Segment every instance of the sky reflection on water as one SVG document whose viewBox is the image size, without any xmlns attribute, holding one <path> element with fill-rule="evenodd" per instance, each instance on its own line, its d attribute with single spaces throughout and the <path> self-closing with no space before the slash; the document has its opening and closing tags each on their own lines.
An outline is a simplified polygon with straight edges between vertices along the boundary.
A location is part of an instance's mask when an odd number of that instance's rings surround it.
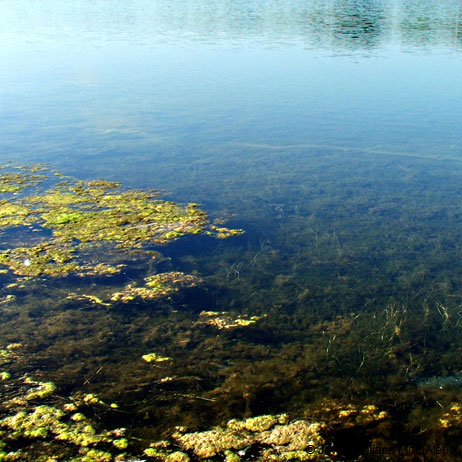
<svg viewBox="0 0 462 462">
<path fill-rule="evenodd" d="M 278 145 L 315 144 L 382 148 L 394 151 L 425 151 L 451 156 L 460 148 L 461 90 L 458 77 L 462 72 L 460 18 L 460 1 L 387 2 L 377 1 L 256 2 L 250 5 L 240 2 L 155 2 L 137 1 L 128 3 L 47 1 L 38 3 L 6 1 L 2 3 L 0 66 L 0 156 L 5 159 L 15 156 L 66 163 L 65 159 L 80 157 L 93 166 L 92 156 L 112 151 L 116 157 L 128 158 L 136 152 L 149 152 L 154 160 L 162 147 L 181 148 L 188 157 L 197 145 L 220 150 L 219 145 L 226 142 L 265 143 Z"/>
</svg>

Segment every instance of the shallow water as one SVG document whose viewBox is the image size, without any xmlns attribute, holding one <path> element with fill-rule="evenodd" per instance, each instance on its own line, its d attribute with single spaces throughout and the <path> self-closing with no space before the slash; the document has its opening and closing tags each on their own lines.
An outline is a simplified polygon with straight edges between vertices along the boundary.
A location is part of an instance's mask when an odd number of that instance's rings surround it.
<svg viewBox="0 0 462 462">
<path fill-rule="evenodd" d="M 424 397 L 416 384 L 430 377 L 453 377 L 460 373 L 462 310 L 462 133 L 462 6 L 460 1 L 256 1 L 180 1 L 84 2 L 52 1 L 34 2 L 5 0 L 0 7 L 0 163 L 50 162 L 53 167 L 78 178 L 118 180 L 128 187 L 166 190 L 164 197 L 181 202 L 198 202 L 210 215 L 247 232 L 224 241 L 202 236 L 182 239 L 159 249 L 167 258 L 153 269 L 190 272 L 204 279 L 200 287 L 151 305 L 142 303 L 111 309 L 56 302 L 57 296 L 76 289 L 107 291 L 107 280 L 40 281 L 32 291 L 18 292 L 16 302 L 1 305 L 0 343 L 22 342 L 30 359 L 20 372 L 39 373 L 55 381 L 63 395 L 84 390 L 118 402 L 136 437 L 150 439 L 169 433 L 176 424 L 202 429 L 230 418 L 287 411 L 296 418 L 320 409 L 327 398 L 354 403 L 375 402 L 397 417 L 391 436 L 408 444 L 421 428 L 433 428 L 436 412 L 458 398 L 454 391 L 428 388 Z M 201 310 L 266 317 L 251 327 L 221 332 L 198 323 Z M 171 365 L 154 368 L 140 361 L 141 355 L 153 350 L 173 358 Z M 141 259 L 125 275 L 126 280 L 146 275 L 147 263 Z M 9 247 L 16 237 L 1 235 L 2 248 Z"/>
</svg>

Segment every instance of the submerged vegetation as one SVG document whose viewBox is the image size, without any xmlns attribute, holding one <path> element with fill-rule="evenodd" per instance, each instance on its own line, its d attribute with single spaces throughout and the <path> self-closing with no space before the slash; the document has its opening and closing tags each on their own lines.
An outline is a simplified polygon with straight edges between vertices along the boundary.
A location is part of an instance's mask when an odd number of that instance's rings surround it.
<svg viewBox="0 0 462 462">
<path fill-rule="evenodd" d="M 4 417 L 0 419 L 0 461 L 61 461 L 84 462 L 109 462 L 115 460 L 124 460 L 123 450 L 128 446 L 127 439 L 122 437 L 125 431 L 123 428 L 98 432 L 95 428 L 95 423 L 78 410 L 94 407 L 106 407 L 108 406 L 94 395 L 75 395 L 67 401 L 54 395 L 55 387 L 53 383 L 43 383 L 34 381 L 28 377 L 14 380 L 4 395 L 9 398 L 2 401 L 1 410 Z M 117 407 L 114 403 L 110 408 Z"/>
<path fill-rule="evenodd" d="M 131 437 L 129 429 L 118 427 L 108 430 L 98 429 L 98 423 L 89 414 L 94 416 L 101 412 L 114 416 L 119 411 L 116 403 L 107 404 L 94 394 L 77 393 L 67 398 L 57 395 L 55 384 L 35 381 L 26 376 L 13 381 L 2 393 L 4 398 L 0 407 L 3 416 L 0 420 L 0 461 L 111 462 L 132 460 L 140 451 L 151 460 L 167 462 L 212 461 L 219 454 L 222 461 L 237 462 L 242 460 L 269 461 L 333 461 L 337 455 L 332 445 L 327 443 L 326 437 L 330 439 L 328 422 L 299 419 L 291 422 L 287 414 L 257 416 L 242 420 L 236 419 L 229 420 L 225 426 L 201 432 L 188 432 L 186 428 L 180 427 L 166 439 L 150 443 L 143 450 L 138 438 Z M 338 419 L 357 429 L 376 425 L 388 418 L 387 413 L 379 410 L 371 404 L 359 409 L 350 406 L 345 410 L 330 402 L 330 425 Z M 21 361 L 20 345 L 8 345 L 1 353 L 2 362 Z M 146 362 L 161 362 L 170 360 L 151 353 L 142 357 Z M 454 421 L 447 418 L 445 426 Z M 451 409 L 461 410 L 454 405 Z"/>
<path fill-rule="evenodd" d="M 310 184 L 283 206 L 271 195 L 267 205 L 240 203 L 257 199 L 242 197 L 232 211 L 239 214 L 247 235 L 239 240 L 213 240 L 242 232 L 225 229 L 219 220 L 211 222 L 197 205 L 182 206 L 161 200 L 157 192 L 125 191 L 117 182 L 81 181 L 56 176 L 48 169 L 15 169 L 15 173 L 42 176 L 15 191 L 2 193 L 2 278 L 0 335 L 5 348 L 0 353 L 0 436 L 4 460 L 100 461 L 125 460 L 243 462 L 259 460 L 377 460 L 370 448 L 392 448 L 389 460 L 442 461 L 444 456 L 415 454 L 404 459 L 398 448 L 449 447 L 452 460 L 460 460 L 462 318 L 460 304 L 460 207 L 456 193 L 461 181 L 448 182 L 443 204 L 417 208 L 412 199 L 396 198 L 397 181 L 394 169 L 376 191 L 353 181 L 352 166 L 335 156 L 335 182 L 330 177 L 323 159 L 312 159 Z M 403 166 L 403 176 L 419 183 L 426 178 Z M 255 184 L 255 196 L 263 185 Z M 86 438 L 78 441 L 76 431 Z"/>
</svg>

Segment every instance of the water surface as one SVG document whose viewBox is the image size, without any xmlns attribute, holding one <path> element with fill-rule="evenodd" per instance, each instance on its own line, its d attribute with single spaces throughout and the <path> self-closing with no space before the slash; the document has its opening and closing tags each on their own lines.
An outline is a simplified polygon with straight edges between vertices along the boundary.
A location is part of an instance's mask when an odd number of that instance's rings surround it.
<svg viewBox="0 0 462 462">
<path fill-rule="evenodd" d="M 0 6 L 0 161 L 17 163 L 44 162 L 78 178 L 118 180 L 128 187 L 164 189 L 172 201 L 197 202 L 213 217 L 245 230 L 247 234 L 221 242 L 205 237 L 181 240 L 159 250 L 170 259 L 160 268 L 194 273 L 204 279 L 202 288 L 151 307 L 137 306 L 110 311 L 53 306 L 53 284 L 46 282 L 34 292 L 18 295 L 17 304 L 4 309 L 0 334 L 5 342 L 22 342 L 31 356 L 30 370 L 41 369 L 67 393 L 79 390 L 95 391 L 120 403 L 130 417 L 135 436 L 151 438 L 168 433 L 174 425 L 185 424 L 197 429 L 229 418 L 289 411 L 296 419 L 322 407 L 325 399 L 377 403 L 393 415 L 406 415 L 405 423 L 397 418 L 392 437 L 409 443 L 421 428 L 430 428 L 438 445 L 452 441 L 438 439 L 436 411 L 458 398 L 451 390 L 439 390 L 437 396 L 423 397 L 418 384 L 447 382 L 430 378 L 458 376 L 461 370 L 462 194 L 462 6 L 460 1 L 405 0 L 243 1 L 50 1 L 35 2 L 3 0 Z M 267 315 L 256 327 L 226 332 L 204 330 L 196 324 L 201 310 L 225 311 L 235 315 Z M 176 359 L 168 374 L 176 379 L 167 387 L 159 384 L 164 371 L 148 369 L 138 359 L 148 350 L 158 350 Z M 57 286 L 63 293 L 81 283 L 62 280 Z"/>
</svg>

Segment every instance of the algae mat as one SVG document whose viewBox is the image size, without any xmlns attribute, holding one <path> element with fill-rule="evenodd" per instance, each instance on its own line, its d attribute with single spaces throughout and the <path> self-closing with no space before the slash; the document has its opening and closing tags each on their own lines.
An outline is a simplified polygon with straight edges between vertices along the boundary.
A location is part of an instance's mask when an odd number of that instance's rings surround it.
<svg viewBox="0 0 462 462">
<path fill-rule="evenodd" d="M 3 249 L 0 253 L 0 265 L 20 278 L 22 283 L 40 277 L 41 279 L 74 275 L 82 277 L 93 276 L 110 276 L 120 273 L 125 266 L 128 258 L 141 254 L 152 259 L 159 258 L 159 253 L 145 248 L 154 245 L 163 245 L 187 235 L 205 234 L 221 238 L 242 234 L 242 230 L 229 229 L 209 222 L 207 215 L 195 202 L 184 206 L 160 199 L 158 191 L 124 190 L 120 183 L 101 180 L 81 181 L 67 177 L 47 166 L 36 165 L 31 167 L 1 167 L 0 176 L 0 231 L 21 233 L 30 242 L 29 246 L 19 246 Z M 112 294 L 108 294 L 108 301 L 104 302 L 97 297 L 84 294 L 79 296 L 104 304 L 113 301 L 126 302 L 138 298 L 151 299 L 168 294 L 182 286 L 194 286 L 198 278 L 178 272 L 173 273 L 147 275 L 145 287 L 138 287 L 131 283 Z"/>
</svg>

